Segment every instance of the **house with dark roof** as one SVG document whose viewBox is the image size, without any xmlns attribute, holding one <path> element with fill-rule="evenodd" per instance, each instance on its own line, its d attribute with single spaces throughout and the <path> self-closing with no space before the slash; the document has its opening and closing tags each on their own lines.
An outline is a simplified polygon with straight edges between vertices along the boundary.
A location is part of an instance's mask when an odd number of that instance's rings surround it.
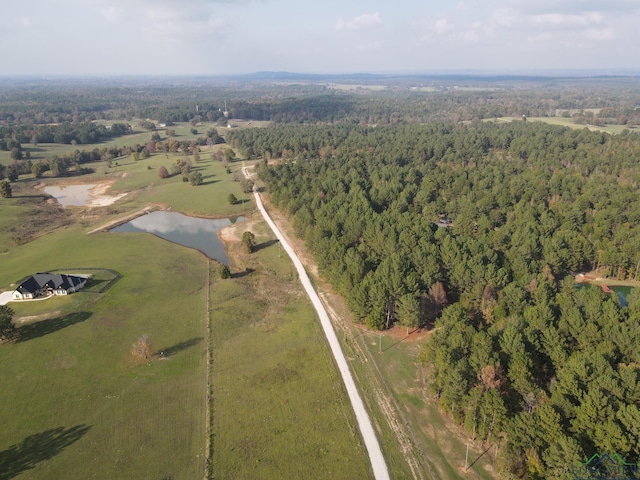
<svg viewBox="0 0 640 480">
<path fill-rule="evenodd" d="M 74 275 L 47 273 L 37 273 L 24 280 L 16 289 L 11 296 L 15 300 L 33 299 L 43 297 L 48 297 L 54 295 L 66 295 L 76 292 L 85 286 L 91 275 Z"/>
</svg>

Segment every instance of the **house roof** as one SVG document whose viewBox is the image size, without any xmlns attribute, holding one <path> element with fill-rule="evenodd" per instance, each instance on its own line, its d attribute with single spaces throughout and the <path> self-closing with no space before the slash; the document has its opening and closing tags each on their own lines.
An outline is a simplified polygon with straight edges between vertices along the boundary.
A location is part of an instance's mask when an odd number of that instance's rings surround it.
<svg viewBox="0 0 640 480">
<path fill-rule="evenodd" d="M 34 294 L 39 290 L 46 288 L 56 290 L 60 288 L 66 290 L 79 285 L 86 280 L 85 278 L 71 275 L 46 273 L 38 273 L 33 275 L 20 284 L 16 289 L 19 293 L 30 293 Z"/>
</svg>

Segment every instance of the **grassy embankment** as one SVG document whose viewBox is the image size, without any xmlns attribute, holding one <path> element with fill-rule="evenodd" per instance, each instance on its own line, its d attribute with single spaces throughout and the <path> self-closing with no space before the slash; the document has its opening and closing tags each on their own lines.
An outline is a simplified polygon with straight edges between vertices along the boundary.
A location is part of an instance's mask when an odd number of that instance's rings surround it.
<svg viewBox="0 0 640 480">
<path fill-rule="evenodd" d="M 226 198 L 231 192 L 241 199 L 249 199 L 206 149 L 198 165 L 206 183 L 196 188 L 182 182 L 180 177 L 162 180 L 157 177 L 157 168 L 178 158 L 162 154 L 137 162 L 124 158 L 105 173 L 103 164 L 96 164 L 96 174 L 71 179 L 74 183 L 112 180 L 112 193 L 130 192 L 114 206 L 69 212 L 48 204 L 34 185 L 70 179 L 22 179 L 13 185 L 15 199 L 0 199 L 0 263 L 0 289 L 10 289 L 13 283 L 34 272 L 52 270 L 92 272 L 97 276 L 94 286 L 71 296 L 21 304 L 10 303 L 18 318 L 27 319 L 18 330 L 16 342 L 0 345 L 0 401 L 5 407 L 0 418 L 0 472 L 11 478 L 201 478 L 205 475 L 207 314 L 206 307 L 208 262 L 201 254 L 146 234 L 86 233 L 94 228 L 154 201 L 191 214 L 215 217 L 252 212 L 251 202 L 230 206 Z M 370 469 L 343 389 L 310 305 L 302 295 L 289 262 L 278 254 L 278 245 L 263 244 L 258 252 L 240 262 L 253 269 L 227 281 L 217 280 L 211 282 L 213 367 L 213 450 L 212 467 L 215 478 L 283 478 L 283 474 L 337 478 L 367 478 Z M 132 345 L 143 334 L 149 334 L 154 350 L 166 353 L 142 362 L 131 355 Z"/>
<path fill-rule="evenodd" d="M 382 349 L 378 344 L 380 338 L 371 331 L 361 336 L 362 345 L 368 349 L 378 367 L 379 377 L 392 393 L 402 415 L 411 427 L 416 448 L 427 461 L 431 470 L 438 479 L 487 479 L 495 478 L 495 471 L 492 465 L 493 458 L 491 445 L 473 442 L 467 434 L 439 412 L 436 402 L 426 393 L 417 356 L 425 339 L 415 340 L 401 336 L 382 336 Z M 468 471 L 464 471 L 466 447 L 469 442 Z M 405 332 L 401 326 L 400 331 Z"/>
</svg>

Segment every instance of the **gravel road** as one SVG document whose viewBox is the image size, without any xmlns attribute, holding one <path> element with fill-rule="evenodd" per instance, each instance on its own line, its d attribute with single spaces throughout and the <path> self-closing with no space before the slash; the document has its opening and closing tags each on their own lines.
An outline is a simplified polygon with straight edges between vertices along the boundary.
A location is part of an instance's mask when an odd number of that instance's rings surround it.
<svg viewBox="0 0 640 480">
<path fill-rule="evenodd" d="M 254 195 L 256 203 L 265 220 L 272 230 L 295 265 L 301 282 L 317 312 L 323 329 L 345 385 L 350 400 L 355 413 L 359 428 L 368 452 L 374 474 L 376 480 L 385 480 L 390 478 L 387 466 L 369 416 L 357 389 L 329 316 L 314 288 L 299 258 L 268 214 L 264 207 L 259 194 L 254 187 Z M 249 177 L 247 170 L 243 168 L 244 177 Z"/>
</svg>

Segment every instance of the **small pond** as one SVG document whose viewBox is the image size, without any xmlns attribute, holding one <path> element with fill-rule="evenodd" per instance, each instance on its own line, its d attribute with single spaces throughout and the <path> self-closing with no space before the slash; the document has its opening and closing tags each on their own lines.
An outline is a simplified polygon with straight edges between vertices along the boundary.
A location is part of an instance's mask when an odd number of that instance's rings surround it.
<svg viewBox="0 0 640 480">
<path fill-rule="evenodd" d="M 622 306 L 627 306 L 628 304 L 627 298 L 631 292 L 633 288 L 634 287 L 626 286 L 611 286 L 610 289 L 616 293 Z"/>
<path fill-rule="evenodd" d="M 245 217 L 237 217 L 233 219 L 206 219 L 190 217 L 176 212 L 156 211 L 132 220 L 111 230 L 113 232 L 146 232 L 181 245 L 197 249 L 213 259 L 228 265 L 229 260 L 225 252 L 224 247 L 217 234 L 219 230 L 235 222 L 245 220 Z"/>
<path fill-rule="evenodd" d="M 632 291 L 634 287 L 628 286 L 607 286 L 611 291 L 616 294 L 619 300 L 620 305 L 624 307 L 628 306 L 628 302 L 627 298 Z M 598 285 L 582 284 L 578 284 L 577 287 L 581 288 L 586 286 L 592 288 L 603 288 Z"/>
<path fill-rule="evenodd" d="M 90 191 L 97 186 L 94 184 L 84 184 L 82 185 L 74 185 L 48 186 L 44 187 L 44 192 L 53 197 L 64 207 L 75 206 L 86 206 L 91 200 Z"/>
</svg>

